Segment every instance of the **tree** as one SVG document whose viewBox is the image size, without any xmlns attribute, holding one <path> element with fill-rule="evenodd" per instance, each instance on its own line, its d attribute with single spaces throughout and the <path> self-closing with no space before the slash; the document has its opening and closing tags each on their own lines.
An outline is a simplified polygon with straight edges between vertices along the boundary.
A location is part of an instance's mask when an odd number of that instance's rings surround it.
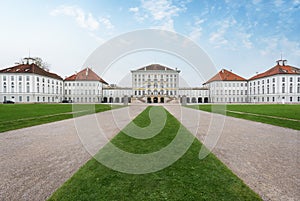
<svg viewBox="0 0 300 201">
<path fill-rule="evenodd" d="M 50 67 L 50 64 L 42 60 L 42 58 L 38 57 L 34 57 L 33 60 L 34 58 L 34 63 L 41 68 L 45 70 L 49 71 Z"/>
<path fill-rule="evenodd" d="M 35 64 L 41 68 L 47 71 L 49 71 L 50 67 L 50 64 L 44 61 L 43 60 L 42 58 L 38 57 L 26 57 L 21 59 L 20 58 L 20 62 L 16 62 L 15 64 L 30 64 L 34 63 Z"/>
</svg>

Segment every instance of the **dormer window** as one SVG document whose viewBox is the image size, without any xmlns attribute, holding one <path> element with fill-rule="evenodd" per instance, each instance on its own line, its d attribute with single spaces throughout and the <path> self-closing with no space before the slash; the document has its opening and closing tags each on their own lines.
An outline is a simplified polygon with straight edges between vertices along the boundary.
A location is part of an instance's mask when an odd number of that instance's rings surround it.
<svg viewBox="0 0 300 201">
<path fill-rule="evenodd" d="M 29 71 L 29 69 L 25 69 L 25 72 Z"/>
</svg>

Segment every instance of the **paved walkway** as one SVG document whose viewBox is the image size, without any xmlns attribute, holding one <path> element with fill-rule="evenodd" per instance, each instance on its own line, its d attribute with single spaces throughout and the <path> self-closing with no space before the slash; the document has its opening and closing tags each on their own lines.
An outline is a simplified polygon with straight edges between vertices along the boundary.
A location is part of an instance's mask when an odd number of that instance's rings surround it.
<svg viewBox="0 0 300 201">
<path fill-rule="evenodd" d="M 0 133 L 0 200 L 44 200 L 48 197 L 83 165 L 91 156 L 86 150 L 93 154 L 98 150 L 110 139 L 122 129 L 146 107 L 144 106 L 133 106 L 85 116 L 74 119 L 70 119 L 52 123 L 16 130 L 3 133 Z M 96 125 L 101 125 L 101 129 L 107 135 L 103 137 L 97 133 L 96 140 L 92 140 L 88 137 L 94 137 L 92 131 L 89 135 L 83 136 L 83 131 L 87 132 Z M 80 139 L 77 134 L 76 129 L 81 132 Z M 81 139 L 84 143 L 82 145 Z"/>
<path fill-rule="evenodd" d="M 212 152 L 224 163 L 249 186 L 265 200 L 284 201 L 289 200 L 300 201 L 300 132 L 295 130 L 279 127 L 261 123 L 214 114 L 179 106 L 170 106 L 164 106 L 168 111 L 181 121 L 183 125 L 189 129 L 200 141 L 205 143 L 209 148 L 217 142 Z M 223 126 L 224 124 L 220 138 L 215 133 Z M 207 133 L 208 130 L 212 131 L 208 136 Z M 194 120 L 199 119 L 199 121 Z"/>
</svg>

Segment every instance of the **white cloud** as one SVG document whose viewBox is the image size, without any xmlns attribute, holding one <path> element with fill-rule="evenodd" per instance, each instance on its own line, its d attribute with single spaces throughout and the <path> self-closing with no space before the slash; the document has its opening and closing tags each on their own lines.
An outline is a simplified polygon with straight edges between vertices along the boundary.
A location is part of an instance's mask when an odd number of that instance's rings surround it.
<svg viewBox="0 0 300 201">
<path fill-rule="evenodd" d="M 261 0 L 253 0 L 252 2 L 253 4 L 257 4 L 261 2 Z"/>
<path fill-rule="evenodd" d="M 202 29 L 201 24 L 205 22 L 205 21 L 206 20 L 197 18 L 194 23 L 193 28 L 192 26 L 192 30 L 189 35 L 189 38 L 195 41 L 199 40 L 200 36 L 201 38 L 202 33 Z"/>
<path fill-rule="evenodd" d="M 74 17 L 78 25 L 83 28 L 86 28 L 92 31 L 97 30 L 99 27 L 99 22 L 95 19 L 91 13 L 87 13 L 87 14 L 80 8 L 76 6 L 68 6 L 62 5 L 52 11 L 51 12 L 50 14 L 54 16 L 63 15 Z"/>
<path fill-rule="evenodd" d="M 137 7 L 132 7 L 128 9 L 130 10 L 128 11 L 135 13 L 139 11 L 139 8 Z"/>
<path fill-rule="evenodd" d="M 185 5 L 190 1 L 183 0 L 178 2 L 176 6 L 171 0 L 141 0 L 141 4 L 140 7 L 133 7 L 128 10 L 131 12 L 133 12 L 135 17 L 137 21 L 142 22 L 146 19 L 148 19 L 153 22 L 154 22 L 156 28 L 159 28 L 174 31 L 174 17 L 178 16 L 180 12 L 184 12 L 186 9 Z"/>
<path fill-rule="evenodd" d="M 100 19 L 99 17 L 99 22 L 103 25 L 104 25 L 106 29 L 113 29 L 114 27 L 114 26 L 111 22 L 109 18 L 101 17 Z"/>
<path fill-rule="evenodd" d="M 228 41 L 225 36 L 227 32 L 228 29 L 236 24 L 236 20 L 234 19 L 227 19 L 217 25 L 221 27 L 217 30 L 218 31 L 212 33 L 210 36 L 209 41 L 213 44 L 214 44 L 216 48 L 218 48 L 224 45 L 228 44 Z"/>
<path fill-rule="evenodd" d="M 280 6 L 284 3 L 283 0 L 275 0 L 274 3 L 276 7 L 282 7 Z"/>
</svg>

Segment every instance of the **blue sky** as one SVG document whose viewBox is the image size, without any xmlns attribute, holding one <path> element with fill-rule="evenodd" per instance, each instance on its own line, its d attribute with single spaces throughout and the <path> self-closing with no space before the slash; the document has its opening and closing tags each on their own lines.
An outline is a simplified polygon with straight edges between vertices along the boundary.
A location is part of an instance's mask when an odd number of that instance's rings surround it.
<svg viewBox="0 0 300 201">
<path fill-rule="evenodd" d="M 275 65 L 275 61 L 280 58 L 281 52 L 284 58 L 288 60 L 288 64 L 299 67 L 300 63 L 300 0 L 285 1 L 281 0 L 270 1 L 254 0 L 250 1 L 210 0 L 137 0 L 65 1 L 13 1 L 4 1 L 0 2 L 0 21 L 1 27 L 0 36 L 0 67 L 4 68 L 12 65 L 21 58 L 28 55 L 41 57 L 51 65 L 51 71 L 63 76 L 68 76 L 81 69 L 84 62 L 91 53 L 100 45 L 107 40 L 126 32 L 147 28 L 157 28 L 174 31 L 192 39 L 208 54 L 218 69 L 226 68 L 246 78 L 253 76 L 257 72 L 262 72 Z M 110 82 L 114 82 L 113 78 L 108 78 Z"/>
</svg>

